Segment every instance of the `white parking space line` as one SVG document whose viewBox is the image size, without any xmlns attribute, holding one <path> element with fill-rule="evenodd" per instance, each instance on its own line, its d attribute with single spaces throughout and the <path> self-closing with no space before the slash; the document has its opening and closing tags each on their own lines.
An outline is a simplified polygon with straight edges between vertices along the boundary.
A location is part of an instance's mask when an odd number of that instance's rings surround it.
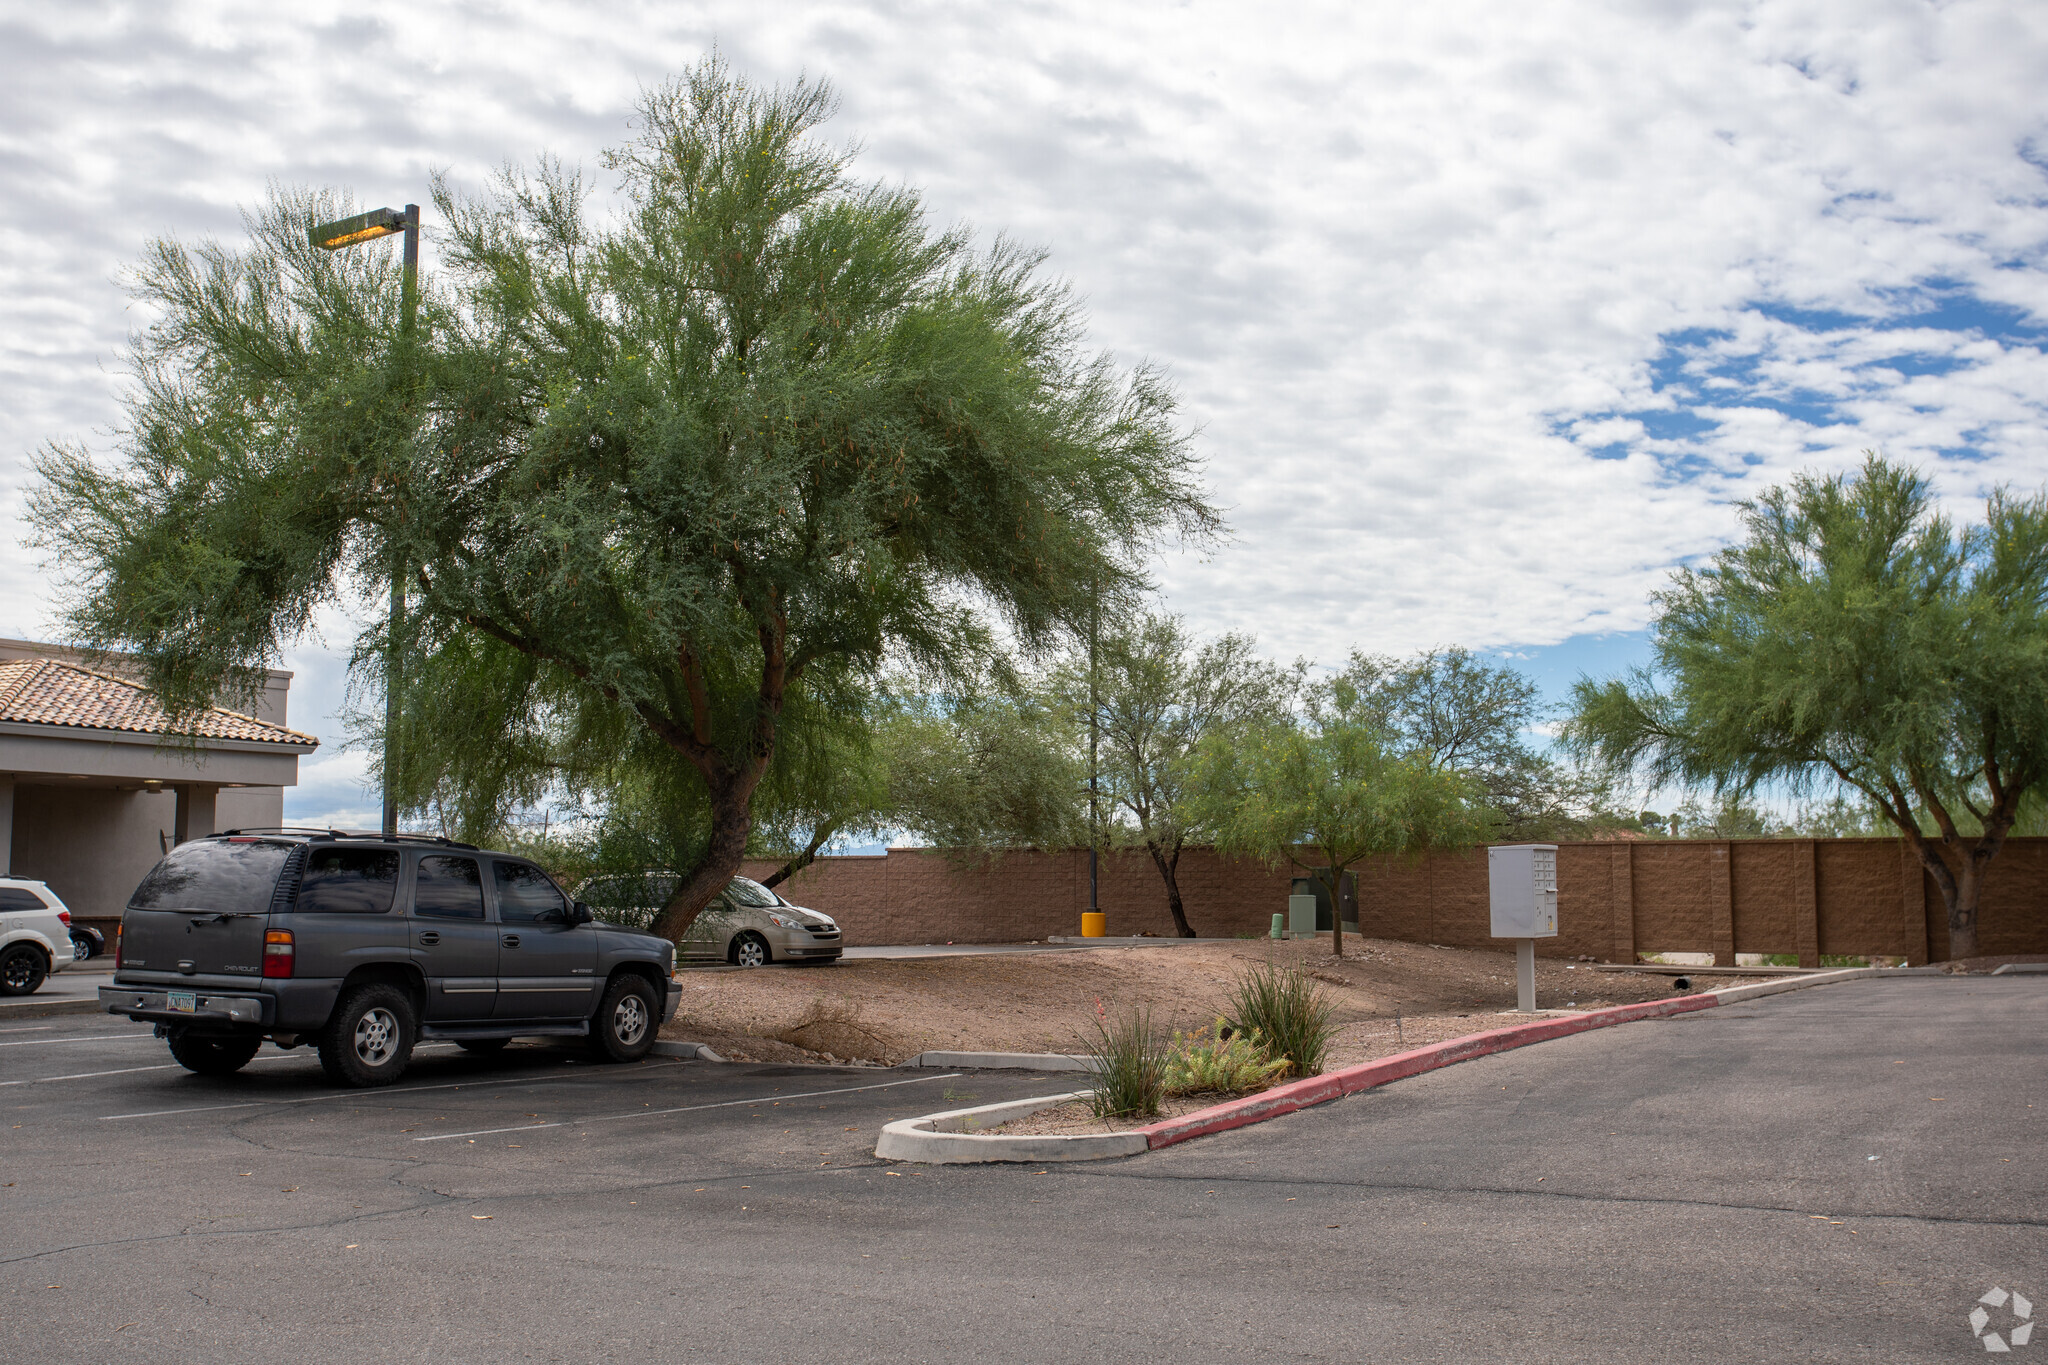
<svg viewBox="0 0 2048 1365">
<path fill-rule="evenodd" d="M 772 1094 L 753 1098 L 656 1110 L 647 1110 L 548 1123 L 482 1130 L 476 1130 L 414 1138 L 414 1142 L 430 1142 L 511 1132 L 677 1114 L 722 1108 L 869 1091 L 931 1081 L 959 1078 L 963 1073 L 947 1073 L 939 1076 L 920 1077 L 884 1083 L 813 1092 L 800 1092 L 792 1094 Z"/>
<path fill-rule="evenodd" d="M 103 1043 L 150 1041 L 150 1035 L 143 1033 L 82 1035 L 52 1039 L 40 1039 L 0 1042 L 0 1047 L 96 1042 Z"/>
<path fill-rule="evenodd" d="M 73 1080 L 169 1069 L 182 1069 L 176 1063 L 161 1065 L 129 1068 L 37 1078 L 6 1081 L 0 1081 L 0 1086 L 16 1086 L 28 1084 Z"/>
<path fill-rule="evenodd" d="M 197 1106 L 99 1116 L 99 1121 L 112 1121 L 252 1107 L 278 1107 L 344 1100 L 357 1101 L 451 1089 L 490 1087 L 503 1090 L 521 1090 L 571 1083 L 557 1075 L 520 1080 L 486 1077 L 458 1082 L 408 1087 L 396 1090 L 374 1089 L 352 1089 L 288 1099 L 264 1100 L 215 1105 Z M 644 1061 L 631 1069 L 642 1069 L 654 1063 Z M 602 1075 L 618 1076 L 622 1071 L 609 1070 Z"/>
</svg>

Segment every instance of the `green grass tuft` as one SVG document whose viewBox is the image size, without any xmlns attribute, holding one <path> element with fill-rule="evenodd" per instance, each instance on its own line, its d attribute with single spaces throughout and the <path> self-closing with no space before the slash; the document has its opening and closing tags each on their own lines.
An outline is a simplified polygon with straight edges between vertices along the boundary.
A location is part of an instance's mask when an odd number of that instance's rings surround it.
<svg viewBox="0 0 2048 1365">
<path fill-rule="evenodd" d="M 1336 1026 L 1331 1020 L 1332 1007 L 1325 993 L 1302 971 L 1266 964 L 1244 972 L 1230 1001 L 1237 1029 L 1259 1034 L 1270 1057 L 1288 1060 L 1296 1076 L 1320 1075 Z"/>
</svg>

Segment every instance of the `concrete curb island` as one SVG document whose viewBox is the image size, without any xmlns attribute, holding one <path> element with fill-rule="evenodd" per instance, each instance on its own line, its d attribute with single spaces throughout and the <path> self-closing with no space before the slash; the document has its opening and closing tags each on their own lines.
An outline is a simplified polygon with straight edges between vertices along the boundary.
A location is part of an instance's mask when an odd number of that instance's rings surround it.
<svg viewBox="0 0 2048 1365">
<path fill-rule="evenodd" d="M 1604 1009 L 1484 1031 L 1282 1085 L 1260 1093 L 1120 1133 L 1013 1137 L 964 1131 L 975 1126 L 991 1126 L 1084 1096 L 1079 1092 L 1009 1102 L 897 1121 L 885 1126 L 875 1151 L 882 1160 L 952 1164 L 982 1162 L 1089 1160 L 1130 1155 L 1253 1124 L 1445 1066 L 1544 1041 L 1639 1020 L 1676 1016 L 1785 992 L 1867 978 L 1942 975 L 1938 968 L 1853 968 Z M 945 1053 L 951 1066 L 998 1065 L 965 1060 L 975 1056 L 1014 1057 L 1018 1054 Z"/>
</svg>

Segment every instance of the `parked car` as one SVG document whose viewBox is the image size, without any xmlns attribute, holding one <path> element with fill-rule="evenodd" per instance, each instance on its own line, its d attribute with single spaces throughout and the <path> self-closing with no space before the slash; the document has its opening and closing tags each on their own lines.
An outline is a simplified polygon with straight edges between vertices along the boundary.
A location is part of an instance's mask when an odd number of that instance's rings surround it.
<svg viewBox="0 0 2048 1365">
<path fill-rule="evenodd" d="M 0 877 L 0 996 L 25 996 L 38 990 L 50 974 L 64 970 L 74 963 L 71 915 L 61 899 L 41 880 Z"/>
<path fill-rule="evenodd" d="M 69 930 L 76 965 L 105 954 L 106 949 L 104 935 L 98 928 L 78 924 L 73 922 Z"/>
<path fill-rule="evenodd" d="M 801 964 L 832 962 L 843 954 L 842 932 L 831 916 L 790 903 L 774 891 L 748 878 L 737 877 L 697 916 L 678 946 L 683 961 L 720 962 L 752 968 L 778 962 Z M 638 874 L 595 877 L 577 889 L 595 908 L 636 926 L 646 926 L 674 892 L 679 877 L 673 872 L 658 871 Z"/>
<path fill-rule="evenodd" d="M 98 991 L 107 1012 L 155 1024 L 178 1063 L 199 1074 L 224 1075 L 245 1066 L 266 1039 L 286 1049 L 312 1045 L 332 1080 L 354 1086 L 386 1085 L 401 1076 L 419 1039 L 446 1039 L 477 1053 L 497 1052 L 516 1036 L 584 1038 L 599 1058 L 624 1062 L 644 1055 L 680 1000 L 672 945 L 659 937 L 595 922 L 588 906 L 567 896 L 542 869 L 521 858 L 443 839 L 268 830 L 238 831 L 180 844 L 146 876 L 129 901 L 117 938 L 114 984 Z"/>
</svg>

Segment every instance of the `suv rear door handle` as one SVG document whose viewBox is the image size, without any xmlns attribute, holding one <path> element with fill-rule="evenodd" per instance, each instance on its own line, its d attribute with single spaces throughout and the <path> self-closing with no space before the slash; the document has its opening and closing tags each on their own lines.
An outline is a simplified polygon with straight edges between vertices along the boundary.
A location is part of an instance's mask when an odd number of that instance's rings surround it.
<svg viewBox="0 0 2048 1365">
<path fill-rule="evenodd" d="M 511 948 L 517 948 L 520 944 L 520 937 L 516 934 L 506 934 L 501 937 L 501 942 L 504 947 Z"/>
<path fill-rule="evenodd" d="M 422 945 L 431 946 L 439 943 L 440 937 L 437 931 L 424 931 L 419 934 L 419 941 Z"/>
</svg>

